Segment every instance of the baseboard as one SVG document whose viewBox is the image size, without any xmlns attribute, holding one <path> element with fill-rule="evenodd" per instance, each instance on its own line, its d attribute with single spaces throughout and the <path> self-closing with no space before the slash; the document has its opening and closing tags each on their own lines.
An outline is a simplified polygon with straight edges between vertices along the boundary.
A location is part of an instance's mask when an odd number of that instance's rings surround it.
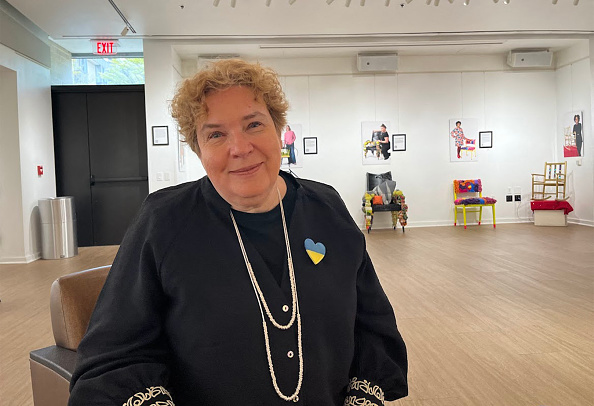
<svg viewBox="0 0 594 406">
<path fill-rule="evenodd" d="M 589 220 L 575 219 L 568 218 L 568 223 L 573 224 L 582 225 L 592 227 L 594 227 L 594 221 Z"/>
<path fill-rule="evenodd" d="M 419 221 L 409 222 L 405 228 L 426 227 L 432 227 L 453 226 L 453 220 L 441 220 L 437 221 Z M 529 223 L 533 223 L 534 221 L 533 217 L 524 217 L 520 218 L 496 218 L 496 224 L 510 224 Z M 587 226 L 594 227 L 594 221 L 577 219 L 568 219 L 568 223 Z M 392 229 L 392 226 L 388 224 L 381 224 L 372 226 L 372 230 L 383 230 Z M 492 225 L 492 221 L 483 221 L 480 225 Z M 467 222 L 468 227 L 472 225 L 474 226 L 479 224 L 475 222 Z M 360 225 L 361 231 L 366 231 L 365 225 Z M 458 222 L 457 226 L 463 225 L 463 222 Z M 399 229 L 400 225 L 396 228 Z"/>
<path fill-rule="evenodd" d="M 28 263 L 33 262 L 41 258 L 41 253 L 36 253 L 34 254 L 30 254 L 23 257 L 8 257 L 0 258 L 0 264 L 24 264 Z"/>
</svg>

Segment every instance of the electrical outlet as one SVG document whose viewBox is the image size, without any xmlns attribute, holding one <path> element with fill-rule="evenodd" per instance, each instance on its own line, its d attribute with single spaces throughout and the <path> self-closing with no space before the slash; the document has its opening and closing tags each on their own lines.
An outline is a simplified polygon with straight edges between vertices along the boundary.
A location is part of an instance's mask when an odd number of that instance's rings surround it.
<svg viewBox="0 0 594 406">
<path fill-rule="evenodd" d="M 516 194 L 515 196 L 515 200 L 516 202 L 520 202 L 521 200 L 521 196 L 520 194 Z"/>
<path fill-rule="evenodd" d="M 513 197 L 510 193 L 509 195 L 506 195 L 506 202 L 511 202 L 513 201 Z"/>
</svg>

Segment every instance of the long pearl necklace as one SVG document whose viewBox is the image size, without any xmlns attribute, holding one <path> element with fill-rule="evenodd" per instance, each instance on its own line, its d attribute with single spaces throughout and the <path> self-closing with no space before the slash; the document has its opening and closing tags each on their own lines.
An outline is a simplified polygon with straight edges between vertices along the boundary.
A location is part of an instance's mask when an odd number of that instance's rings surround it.
<svg viewBox="0 0 594 406">
<path fill-rule="evenodd" d="M 287 254 L 287 259 L 292 300 L 292 315 L 290 320 L 287 324 L 283 325 L 277 322 L 271 313 L 262 291 L 259 286 L 246 252 L 238 227 L 232 212 L 230 214 L 244 259 L 260 309 L 264 334 L 266 351 L 269 368 L 273 386 L 278 396 L 283 400 L 297 402 L 303 379 L 303 362 L 302 345 L 301 322 L 293 263 L 287 229 L 285 215 L 280 192 L 277 188 Z M 277 328 L 283 330 L 287 330 L 297 321 L 298 354 L 299 364 L 299 375 L 297 385 L 293 394 L 289 396 L 284 395 L 278 386 L 274 369 L 270 347 L 267 324 L 264 315 L 264 311 L 272 324 Z"/>
</svg>

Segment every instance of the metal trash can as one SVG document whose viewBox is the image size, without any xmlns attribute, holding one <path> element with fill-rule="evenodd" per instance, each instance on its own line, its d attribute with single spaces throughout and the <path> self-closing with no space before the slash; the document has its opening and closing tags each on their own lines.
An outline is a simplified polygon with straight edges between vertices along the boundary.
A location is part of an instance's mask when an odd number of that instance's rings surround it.
<svg viewBox="0 0 594 406">
<path fill-rule="evenodd" d="M 76 215 L 73 197 L 66 196 L 53 198 L 40 199 L 38 203 L 41 221 L 42 235 L 42 259 L 56 259 L 73 257 L 78 254 L 77 228 L 76 219 Z"/>
</svg>

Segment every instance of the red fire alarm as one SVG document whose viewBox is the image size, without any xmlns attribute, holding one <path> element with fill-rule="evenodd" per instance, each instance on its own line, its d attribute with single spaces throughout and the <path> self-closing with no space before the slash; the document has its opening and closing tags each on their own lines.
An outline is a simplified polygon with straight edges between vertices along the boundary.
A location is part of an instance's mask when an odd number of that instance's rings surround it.
<svg viewBox="0 0 594 406">
<path fill-rule="evenodd" d="M 42 176 L 43 174 L 43 166 L 39 165 L 38 164 L 37 169 L 38 176 Z"/>
</svg>

